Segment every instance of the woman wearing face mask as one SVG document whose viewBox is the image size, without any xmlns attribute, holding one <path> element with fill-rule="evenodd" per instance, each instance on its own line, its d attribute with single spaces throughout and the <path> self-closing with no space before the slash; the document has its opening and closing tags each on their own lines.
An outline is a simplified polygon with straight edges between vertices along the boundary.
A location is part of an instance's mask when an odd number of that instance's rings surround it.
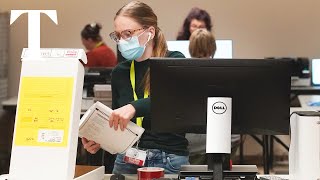
<svg viewBox="0 0 320 180">
<path fill-rule="evenodd" d="M 189 164 L 187 147 L 188 143 L 183 134 L 161 133 L 157 133 L 150 131 L 150 122 L 151 118 L 150 114 L 151 104 L 149 96 L 150 88 L 150 76 L 149 71 L 150 57 L 175 57 L 184 58 L 183 54 L 179 52 L 171 52 L 167 50 L 166 40 L 157 23 L 157 17 L 151 8 L 147 5 L 138 1 L 132 1 L 120 9 L 116 14 L 114 21 L 114 25 L 115 31 L 109 35 L 118 45 L 118 48 L 127 61 L 117 65 L 112 74 L 113 112 L 110 118 L 110 126 L 115 128 L 123 130 L 127 125 L 130 120 L 136 123 L 146 129 L 139 142 L 138 149 L 146 153 L 146 157 L 144 166 L 161 167 L 165 169 L 165 173 L 178 173 L 180 166 L 185 164 Z M 124 161 L 124 154 L 118 154 L 114 165 L 113 174 L 136 174 L 137 170 L 140 166 L 130 163 Z M 99 144 L 83 139 L 84 146 L 90 153 L 94 153 L 100 148 Z"/>
</svg>

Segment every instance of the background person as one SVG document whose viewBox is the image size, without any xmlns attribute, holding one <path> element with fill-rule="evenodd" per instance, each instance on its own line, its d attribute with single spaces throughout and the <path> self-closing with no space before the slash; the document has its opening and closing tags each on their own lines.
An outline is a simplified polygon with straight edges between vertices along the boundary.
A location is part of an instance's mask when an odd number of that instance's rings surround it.
<svg viewBox="0 0 320 180">
<path fill-rule="evenodd" d="M 114 67 L 117 63 L 117 59 L 114 53 L 111 48 L 110 48 L 104 43 L 100 34 L 100 31 L 102 27 L 100 24 L 96 23 L 92 23 L 86 25 L 81 32 L 81 37 L 82 43 L 85 47 L 87 49 L 87 53 L 86 53 L 88 61 L 86 65 L 84 66 L 89 67 Z"/>
<path fill-rule="evenodd" d="M 191 57 L 198 58 L 212 58 L 216 51 L 216 44 L 214 36 L 212 33 L 205 29 L 197 29 L 192 33 L 190 37 L 189 50 Z"/>
<path fill-rule="evenodd" d="M 191 10 L 185 19 L 182 27 L 178 34 L 177 39 L 178 40 L 189 40 L 190 37 L 194 30 L 204 28 L 211 32 L 212 28 L 212 25 L 211 18 L 208 12 L 202 9 L 195 7 L 191 9 Z"/>
<path fill-rule="evenodd" d="M 197 29 L 191 34 L 190 39 L 189 50 L 191 57 L 196 58 L 213 58 L 214 55 L 216 51 L 216 44 L 214 35 L 209 31 L 205 29 Z M 207 164 L 206 147 L 206 134 L 187 133 L 186 136 L 189 142 L 188 148 L 189 150 L 189 162 L 192 164 Z M 234 156 L 238 147 L 240 144 L 240 135 L 231 135 L 231 156 Z"/>
</svg>

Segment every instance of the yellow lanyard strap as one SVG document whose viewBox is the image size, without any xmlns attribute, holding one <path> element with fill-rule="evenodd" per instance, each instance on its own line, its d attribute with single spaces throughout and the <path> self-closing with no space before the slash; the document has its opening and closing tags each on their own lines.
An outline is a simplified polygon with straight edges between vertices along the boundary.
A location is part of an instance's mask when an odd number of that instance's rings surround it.
<svg viewBox="0 0 320 180">
<path fill-rule="evenodd" d="M 96 48 L 100 46 L 105 42 L 102 41 L 98 43 L 95 45 L 95 49 Z"/>
<path fill-rule="evenodd" d="M 135 74 L 134 59 L 131 64 L 130 71 L 130 79 L 133 91 L 134 101 L 138 100 L 137 93 L 136 95 L 135 88 Z M 142 127 L 142 125 L 143 117 L 137 117 L 136 120 L 136 124 L 141 127 Z M 144 91 L 144 97 L 142 98 L 147 98 L 149 96 L 149 92 L 145 90 Z"/>
</svg>

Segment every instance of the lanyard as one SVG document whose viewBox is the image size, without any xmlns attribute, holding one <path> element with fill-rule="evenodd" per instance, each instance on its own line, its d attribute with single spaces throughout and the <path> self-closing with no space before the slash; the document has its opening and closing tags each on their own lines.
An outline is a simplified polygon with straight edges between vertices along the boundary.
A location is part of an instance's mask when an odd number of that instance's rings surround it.
<svg viewBox="0 0 320 180">
<path fill-rule="evenodd" d="M 95 47 L 96 48 L 102 45 L 103 43 L 103 41 L 102 41 L 98 43 L 97 43 Z"/>
<path fill-rule="evenodd" d="M 136 95 L 135 88 L 135 74 L 134 59 L 131 64 L 130 71 L 130 79 L 133 91 L 134 101 L 138 100 L 137 93 Z M 142 125 L 143 117 L 137 117 L 136 120 L 136 124 L 141 127 L 142 127 Z M 146 90 L 144 90 L 144 97 L 142 98 L 147 98 L 149 96 L 149 92 Z"/>
</svg>

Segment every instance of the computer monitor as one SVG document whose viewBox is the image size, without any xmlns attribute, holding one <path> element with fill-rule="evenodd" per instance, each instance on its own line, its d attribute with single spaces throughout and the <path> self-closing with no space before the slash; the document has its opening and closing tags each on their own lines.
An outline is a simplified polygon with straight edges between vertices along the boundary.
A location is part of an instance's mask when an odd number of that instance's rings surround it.
<svg viewBox="0 0 320 180">
<path fill-rule="evenodd" d="M 311 69 L 312 77 L 312 85 L 316 86 L 320 86 L 320 59 L 313 59 L 312 62 L 311 66 L 312 70 Z"/>
<path fill-rule="evenodd" d="M 232 40 L 216 40 L 216 46 L 217 48 L 214 57 L 216 59 L 220 59 L 218 58 L 225 59 L 229 59 L 233 58 L 233 53 L 232 49 L 233 45 Z M 186 58 L 190 58 L 191 56 L 189 52 L 189 41 L 187 40 L 178 40 L 176 41 L 167 41 L 168 49 L 168 50 L 173 51 L 179 51 L 184 54 Z"/>
<path fill-rule="evenodd" d="M 264 59 L 287 59 L 292 61 L 291 81 L 291 86 L 293 87 L 300 86 L 310 86 L 311 83 L 310 62 L 309 58 L 305 57 L 267 57 Z"/>
<path fill-rule="evenodd" d="M 113 69 L 112 67 L 92 67 L 88 68 L 85 68 L 84 83 L 83 87 L 84 91 L 86 97 L 93 97 L 94 95 L 93 88 L 95 84 L 111 84 L 111 73 Z"/>
<path fill-rule="evenodd" d="M 151 130 L 159 132 L 171 132 L 182 133 L 186 132 L 201 133 L 206 133 L 207 107 L 207 97 L 232 97 L 232 134 L 262 134 L 269 135 L 289 133 L 290 99 L 290 81 L 292 61 L 288 60 L 256 59 L 231 59 L 227 60 L 219 59 L 214 60 L 210 59 L 203 60 L 195 59 L 151 59 L 150 65 L 151 79 L 151 117 L 152 115 Z"/>
</svg>

